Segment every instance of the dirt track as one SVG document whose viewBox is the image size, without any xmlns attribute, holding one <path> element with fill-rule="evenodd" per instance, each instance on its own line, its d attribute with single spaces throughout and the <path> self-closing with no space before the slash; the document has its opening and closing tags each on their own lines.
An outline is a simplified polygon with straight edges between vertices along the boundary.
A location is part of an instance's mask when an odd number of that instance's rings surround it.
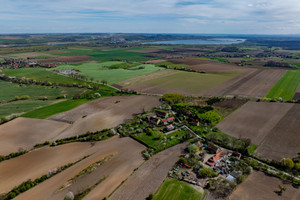
<svg viewBox="0 0 300 200">
<path fill-rule="evenodd" d="M 120 138 L 116 137 L 106 141 L 99 142 L 94 148 L 96 152 L 88 158 L 67 169 L 59 174 L 49 179 L 28 191 L 18 196 L 16 199 L 24 200 L 28 199 L 32 200 L 49 199 L 57 200 L 58 199 L 63 199 L 67 192 L 71 191 L 75 194 L 83 191 L 94 184 L 102 178 L 108 177 L 92 191 L 96 199 L 102 199 L 107 196 L 124 180 L 132 173 L 135 168 L 142 164 L 143 160 L 141 153 L 145 148 L 144 146 L 129 138 Z M 88 173 L 78 179 L 70 186 L 61 190 L 57 190 L 65 183 L 85 168 L 111 154 L 115 154 L 113 157 L 91 173 Z M 91 199 L 88 196 L 84 199 Z"/>
<path fill-rule="evenodd" d="M 76 135 L 85 133 L 88 131 L 95 131 L 114 127 L 124 122 L 124 120 L 132 119 L 133 114 L 137 114 L 143 112 L 143 109 L 148 110 L 152 109 L 152 108 L 161 104 L 157 97 L 145 96 L 115 96 L 113 97 L 106 97 L 87 103 L 69 111 L 51 117 L 48 119 L 59 121 L 67 121 L 73 123 L 72 125 L 60 134 L 57 138 L 62 138 Z"/>
<path fill-rule="evenodd" d="M 150 193 L 155 193 L 163 182 L 167 175 L 169 171 L 178 159 L 187 144 L 183 143 L 170 148 L 157 154 L 147 161 L 118 189 L 109 199 L 114 200 L 143 200 L 147 198 Z M 90 193 L 86 199 L 94 199 L 89 197 L 94 193 Z"/>
<path fill-rule="evenodd" d="M 6 155 L 13 152 L 17 152 L 22 149 L 27 150 L 31 149 L 35 144 L 44 142 L 51 139 L 56 136 L 62 131 L 70 125 L 66 123 L 48 120 L 25 118 L 20 117 L 2 125 L 0 125 L 0 155 Z"/>
<path fill-rule="evenodd" d="M 297 189 L 293 188 L 290 184 L 286 184 L 281 181 L 280 179 L 273 177 L 267 176 L 261 172 L 257 172 L 255 171 L 250 175 L 248 176 L 244 182 L 237 186 L 237 189 L 230 195 L 229 199 L 232 200 L 278 200 L 296 200 L 300 199 L 300 193 L 299 189 Z M 281 197 L 274 192 L 279 190 L 279 185 L 284 185 L 287 189 L 285 191 Z"/>
<path fill-rule="evenodd" d="M 278 122 L 288 111 L 288 110 L 292 108 L 293 104 L 274 103 L 262 102 L 248 102 L 239 109 L 227 117 L 216 126 L 223 132 L 234 137 L 238 138 L 242 137 L 243 138 L 250 138 L 252 142 L 257 145 L 261 144 L 265 137 L 270 131 Z"/>
</svg>

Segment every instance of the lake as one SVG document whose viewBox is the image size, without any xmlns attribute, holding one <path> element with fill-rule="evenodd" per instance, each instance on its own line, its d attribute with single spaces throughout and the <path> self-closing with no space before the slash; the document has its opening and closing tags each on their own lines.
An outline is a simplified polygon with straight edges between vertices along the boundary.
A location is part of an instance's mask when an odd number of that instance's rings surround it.
<svg viewBox="0 0 300 200">
<path fill-rule="evenodd" d="M 215 38 L 211 39 L 203 39 L 185 40 L 174 40 L 166 41 L 148 42 L 143 44 L 163 44 L 176 45 L 180 44 L 189 45 L 214 45 L 231 44 L 235 44 L 242 43 L 246 41 L 246 39 L 242 39 L 224 38 Z"/>
</svg>

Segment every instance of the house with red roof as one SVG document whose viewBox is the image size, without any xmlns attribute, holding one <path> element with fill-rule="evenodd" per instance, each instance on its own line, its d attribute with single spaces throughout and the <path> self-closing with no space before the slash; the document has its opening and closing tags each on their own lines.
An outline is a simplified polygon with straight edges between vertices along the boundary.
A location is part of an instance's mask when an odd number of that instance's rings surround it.
<svg viewBox="0 0 300 200">
<path fill-rule="evenodd" d="M 227 151 L 225 150 L 223 150 L 219 152 L 212 157 L 207 160 L 206 164 L 207 164 L 213 167 L 218 161 L 226 155 L 227 155 Z"/>
</svg>

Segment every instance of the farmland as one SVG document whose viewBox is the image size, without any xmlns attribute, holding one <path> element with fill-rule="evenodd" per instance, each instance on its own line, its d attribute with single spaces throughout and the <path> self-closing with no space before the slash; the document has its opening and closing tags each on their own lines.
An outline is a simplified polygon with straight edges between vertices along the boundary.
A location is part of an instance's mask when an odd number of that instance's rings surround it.
<svg viewBox="0 0 300 200">
<path fill-rule="evenodd" d="M 142 164 L 143 159 L 140 153 L 145 147 L 129 138 L 121 138 L 115 137 L 101 142 L 93 143 L 95 144 L 88 143 L 80 145 L 76 144 L 71 144 L 69 148 L 65 145 L 61 146 L 62 151 L 68 151 L 72 152 L 72 148 L 78 152 L 80 146 L 82 151 L 79 155 L 90 155 L 89 157 L 76 164 L 42 183 L 28 191 L 18 196 L 16 199 L 63 199 L 68 191 L 72 191 L 76 195 L 83 192 L 96 184 L 99 180 L 103 180 L 99 185 L 86 196 L 86 199 L 102 199 L 107 196 L 124 180 L 132 173 L 135 168 Z M 104 159 L 112 154 L 112 157 L 103 162 L 100 166 L 88 173 L 84 173 L 74 182 L 68 182 L 79 173 L 94 163 Z M 39 164 L 38 160 L 33 159 L 33 167 L 38 167 L 39 165 L 48 170 L 47 163 L 49 161 Z M 59 156 L 60 160 L 67 159 L 67 153 L 63 154 L 64 155 Z M 73 157 L 77 154 L 72 153 Z"/>
<path fill-rule="evenodd" d="M 44 68 L 22 68 L 18 69 L 4 69 L 2 72 L 8 76 L 14 76 L 18 78 L 23 78 L 23 77 L 43 82 L 48 81 L 46 82 L 65 84 L 73 84 L 75 83 L 79 85 L 85 85 L 91 84 L 92 86 L 92 83 L 87 82 L 80 80 L 78 80 L 68 77 L 54 73 Z M 101 86 L 100 88 L 111 90 L 113 89 L 107 86 Z"/>
<path fill-rule="evenodd" d="M 53 55 L 64 56 L 81 56 L 83 55 L 90 56 L 90 60 L 101 61 L 121 60 L 122 61 L 126 60 L 127 61 L 136 61 L 136 62 L 149 60 L 148 59 L 144 53 L 130 51 L 130 49 L 111 50 L 91 49 L 76 49 L 72 48 L 74 49 L 62 49 L 61 52 L 49 53 Z"/>
<path fill-rule="evenodd" d="M 48 106 L 37 109 L 27 113 L 23 114 L 22 117 L 33 118 L 44 119 L 56 114 L 70 110 L 76 107 L 89 101 L 91 101 L 87 99 L 80 99 L 76 100 L 69 100 L 61 102 Z"/>
<path fill-rule="evenodd" d="M 249 102 L 220 122 L 217 126 L 222 132 L 237 138 L 247 138 L 251 139 L 252 143 L 258 146 L 254 154 L 260 157 L 269 159 L 280 160 L 286 157 L 295 157 L 299 151 L 298 146 L 300 137 L 297 132 L 299 129 L 298 125 L 299 123 L 299 105 L 297 104 L 280 103 L 254 102 Z"/>
<path fill-rule="evenodd" d="M 31 100 L 37 100 L 42 98 L 47 97 L 47 99 L 51 100 L 55 99 L 64 95 L 68 98 L 75 95 L 76 94 L 80 94 L 87 90 L 86 89 L 76 88 L 67 88 L 63 87 L 53 88 L 44 86 L 32 85 L 25 85 L 25 84 L 20 86 L 19 84 L 8 82 L 0 80 L 1 93 L 0 94 L 0 102 L 4 102 L 12 100 L 17 96 L 21 96 L 28 95 Z"/>
<path fill-rule="evenodd" d="M 116 83 L 125 80 L 138 76 L 146 74 L 160 70 L 161 69 L 163 69 L 150 64 L 137 64 L 136 67 L 132 67 L 128 69 L 119 68 L 118 65 L 125 64 L 121 62 L 105 62 L 101 63 L 86 63 L 78 65 L 61 65 L 57 67 L 58 70 L 73 69 L 80 70 L 79 74 L 85 76 L 89 78 L 93 78 L 95 81 L 99 81 L 105 80 L 110 84 Z M 110 67 L 114 67 L 116 68 L 110 69 Z"/>
<path fill-rule="evenodd" d="M 186 146 L 186 143 L 183 143 L 170 148 L 155 155 L 143 164 L 133 175 L 129 177 L 127 181 L 123 184 L 111 195 L 110 200 L 129 200 L 133 199 L 140 200 L 144 199 L 148 197 L 150 193 L 155 193 L 163 182 L 167 175 L 169 170 L 175 163 L 178 159 L 183 150 Z"/>
<path fill-rule="evenodd" d="M 296 91 L 297 88 L 300 82 L 300 70 L 289 70 L 291 71 L 287 71 L 283 76 L 274 86 L 268 93 L 266 96 L 266 98 L 276 99 L 281 98 L 284 100 L 292 100 Z"/>
<path fill-rule="evenodd" d="M 180 200 L 192 200 L 196 199 L 200 200 L 203 199 L 203 195 L 202 193 L 198 191 L 187 183 L 173 179 L 166 179 L 163 184 L 155 195 L 153 199 L 154 200 L 174 200 L 172 199 Z"/>
<path fill-rule="evenodd" d="M 117 84 L 127 88 L 139 91 L 145 93 L 161 94 L 168 93 L 179 93 L 187 95 L 199 95 L 203 93 L 203 91 L 207 90 L 223 83 L 231 79 L 240 74 L 240 72 L 233 71 L 228 73 L 222 74 L 202 74 L 193 72 L 189 72 L 170 70 L 165 70 L 127 80 Z"/>
<path fill-rule="evenodd" d="M 300 194 L 299 191 L 290 184 L 285 183 L 279 179 L 274 177 L 271 177 L 266 175 L 261 172 L 254 172 L 230 195 L 229 199 L 232 200 L 241 200 L 239 199 L 248 200 L 258 199 L 271 200 L 281 200 L 283 199 L 288 200 L 295 199 L 295 200 L 300 198 Z M 285 192 L 280 196 L 274 192 L 279 190 L 279 185 L 283 185 L 287 188 Z"/>
<path fill-rule="evenodd" d="M 151 109 L 155 106 L 160 105 L 159 99 L 155 97 L 139 96 L 117 96 L 113 97 L 106 97 L 94 100 L 80 106 L 77 105 L 85 102 L 85 100 L 70 100 L 71 104 L 64 102 L 48 107 L 29 113 L 25 116 L 45 118 L 50 114 L 54 114 L 57 110 L 61 112 L 65 109 L 69 109 L 74 106 L 79 106 L 74 109 L 53 116 L 48 119 L 17 118 L 0 126 L 1 147 L 0 152 L 3 156 L 12 152 L 17 152 L 20 148 L 25 149 L 31 149 L 36 144 L 63 138 L 83 134 L 89 131 L 98 131 L 108 128 L 112 128 L 122 123 L 126 120 L 131 119 L 133 114 L 139 113 L 145 110 Z"/>
</svg>

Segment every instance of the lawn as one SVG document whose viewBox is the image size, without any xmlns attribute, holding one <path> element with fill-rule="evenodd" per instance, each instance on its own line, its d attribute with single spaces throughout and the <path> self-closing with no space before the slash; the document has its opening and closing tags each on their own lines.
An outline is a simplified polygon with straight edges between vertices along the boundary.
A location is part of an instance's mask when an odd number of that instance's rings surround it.
<svg viewBox="0 0 300 200">
<path fill-rule="evenodd" d="M 155 135 L 150 136 L 143 132 L 144 133 L 140 133 L 131 135 L 133 138 L 150 147 L 158 151 L 168 148 L 177 144 L 180 143 L 180 138 L 187 133 L 186 132 L 185 130 L 180 130 L 175 132 L 174 132 L 166 136 L 166 140 L 167 139 L 165 143 L 162 142 L 163 138 L 164 137 L 159 137 Z"/>
<path fill-rule="evenodd" d="M 266 98 L 274 99 L 278 99 L 280 97 L 284 100 L 292 100 L 298 86 L 300 82 L 300 70 L 288 70 L 277 83 L 273 86 L 271 90 L 267 93 Z"/>
<path fill-rule="evenodd" d="M 156 78 L 148 81 L 142 82 L 148 85 L 152 85 L 160 87 L 165 89 L 169 89 L 179 91 L 183 91 L 189 93 L 197 94 L 198 92 L 206 90 L 216 86 L 240 74 L 242 72 L 240 71 L 234 71 L 222 74 L 199 73 L 191 72 L 178 71 L 175 73 L 173 73 L 167 76 Z"/>
<path fill-rule="evenodd" d="M 129 51 L 133 49 L 126 49 L 110 50 L 90 49 L 62 49 L 63 53 L 51 53 L 49 54 L 64 56 L 78 56 L 83 55 L 92 56 L 91 60 L 100 61 L 109 61 L 113 60 L 130 61 L 145 61 L 150 59 L 148 58 L 147 58 L 145 53 L 144 53 Z M 48 53 L 50 52 L 46 52 L 44 53 Z"/>
<path fill-rule="evenodd" d="M 55 99 L 60 96 L 67 95 L 67 98 L 71 98 L 70 97 L 75 95 L 76 94 L 80 94 L 87 90 L 88 89 L 76 88 L 68 88 L 64 87 L 52 88 L 47 86 L 29 85 L 25 85 L 19 86 L 19 84 L 8 82 L 1 80 L 0 81 L 0 86 L 1 90 L 0 97 L 0 102 L 4 102 L 12 100 L 16 97 L 14 96 L 20 96 L 27 95 L 29 96 L 31 100 L 36 100 L 41 98 L 46 97 L 49 99 Z"/>
<path fill-rule="evenodd" d="M 24 100 L 20 101 L 12 102 L 10 103 L 0 104 L 0 117 L 3 117 L 8 116 L 14 114 L 19 114 L 29 112 L 36 109 L 49 105 L 55 102 L 56 101 L 49 101 L 31 100 Z"/>
<path fill-rule="evenodd" d="M 163 184 L 155 195 L 154 194 L 153 200 L 200 200 L 204 198 L 204 194 L 200 192 L 195 189 L 189 184 L 185 182 L 180 181 L 173 179 L 166 179 Z"/>
<path fill-rule="evenodd" d="M 291 65 L 296 68 L 299 68 L 300 70 L 300 63 L 288 63 Z"/>
<path fill-rule="evenodd" d="M 110 84 L 111 84 L 119 82 L 138 76 L 154 72 L 162 69 L 164 68 L 156 67 L 155 65 L 149 64 L 142 64 L 131 65 L 134 67 L 128 68 L 126 70 L 126 67 L 123 62 L 113 61 L 108 61 L 110 62 L 96 63 L 85 63 L 78 65 L 61 65 L 56 68 L 60 70 L 65 69 L 76 69 L 80 71 L 79 74 L 80 74 L 89 78 L 93 78 L 96 81 L 100 81 L 105 80 Z M 140 66 L 143 69 L 139 69 Z M 118 67 L 119 64 L 119 69 Z"/>
<path fill-rule="evenodd" d="M 69 100 L 65 101 L 55 104 L 41 108 L 38 109 L 27 113 L 21 116 L 24 117 L 33 118 L 44 119 L 56 114 L 67 111 L 72 109 L 89 101 L 91 101 L 87 99 L 80 99 L 76 100 Z"/>
</svg>

